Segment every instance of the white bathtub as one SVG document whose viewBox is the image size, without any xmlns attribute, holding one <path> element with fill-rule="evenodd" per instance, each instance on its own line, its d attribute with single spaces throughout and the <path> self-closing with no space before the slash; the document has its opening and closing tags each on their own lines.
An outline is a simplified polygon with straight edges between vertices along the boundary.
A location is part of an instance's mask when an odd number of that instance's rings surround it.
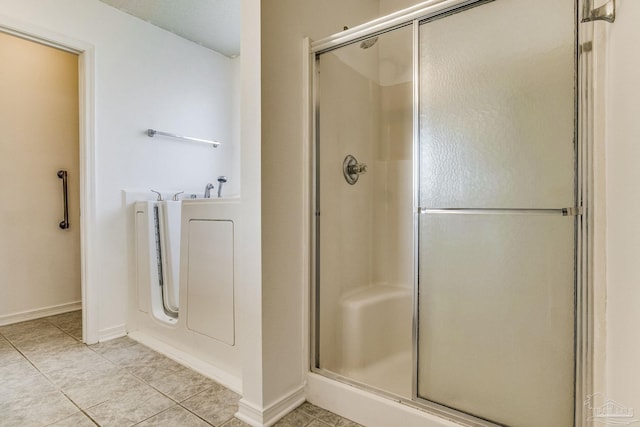
<svg viewBox="0 0 640 427">
<path fill-rule="evenodd" d="M 412 289 L 401 287 L 373 285 L 357 289 L 341 298 L 339 304 L 339 318 L 337 323 L 339 330 L 339 347 L 342 372 L 345 376 L 382 390 L 386 390 L 404 397 L 410 397 L 412 372 L 411 356 L 412 342 Z"/>
<path fill-rule="evenodd" d="M 135 272 L 130 295 L 134 296 L 129 312 L 127 330 L 130 336 L 214 379 L 237 392 L 241 392 L 241 359 L 236 337 L 236 318 L 235 279 L 238 275 L 238 248 L 235 242 L 239 229 L 240 199 L 187 199 L 180 202 L 169 202 L 171 212 L 164 203 L 160 207 L 168 221 L 160 225 L 166 240 L 159 245 L 164 255 L 161 266 L 165 269 L 164 297 L 158 282 L 158 269 L 156 241 L 152 210 L 156 202 L 133 202 L 133 231 L 135 235 L 133 268 Z M 179 226 L 167 227 L 176 214 L 180 215 Z M 177 315 L 172 314 L 166 307 L 177 309 Z"/>
</svg>

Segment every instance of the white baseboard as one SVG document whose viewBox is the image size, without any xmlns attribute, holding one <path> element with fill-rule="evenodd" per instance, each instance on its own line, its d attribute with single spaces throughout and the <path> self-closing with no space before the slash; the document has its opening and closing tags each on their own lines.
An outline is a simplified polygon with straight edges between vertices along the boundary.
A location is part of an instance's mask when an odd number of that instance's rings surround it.
<svg viewBox="0 0 640 427">
<path fill-rule="evenodd" d="M 79 310 L 82 308 L 82 301 L 77 301 L 75 302 L 68 303 L 31 310 L 0 316 L 0 326 L 32 320 L 50 316 L 69 312 Z"/>
<path fill-rule="evenodd" d="M 102 342 L 122 337 L 126 335 L 126 324 L 121 324 L 123 325 L 119 325 L 112 327 L 99 330 L 98 342 Z"/>
<path fill-rule="evenodd" d="M 464 425 L 412 407 L 395 400 L 383 397 L 337 381 L 332 380 L 318 374 L 308 373 L 307 378 L 307 400 L 313 404 L 368 427 L 385 427 L 392 426 L 415 427 L 458 427 Z"/>
<path fill-rule="evenodd" d="M 248 424 L 255 427 L 270 427 L 283 417 L 301 404 L 306 400 L 305 387 L 301 386 L 283 396 L 275 402 L 267 407 L 262 409 L 244 399 L 239 400 L 239 409 L 235 417 Z"/>
<path fill-rule="evenodd" d="M 181 364 L 207 377 L 212 379 L 238 394 L 242 394 L 242 379 L 232 375 L 221 369 L 187 353 L 163 342 L 151 336 L 139 331 L 129 332 L 129 337 L 143 344 Z"/>
</svg>

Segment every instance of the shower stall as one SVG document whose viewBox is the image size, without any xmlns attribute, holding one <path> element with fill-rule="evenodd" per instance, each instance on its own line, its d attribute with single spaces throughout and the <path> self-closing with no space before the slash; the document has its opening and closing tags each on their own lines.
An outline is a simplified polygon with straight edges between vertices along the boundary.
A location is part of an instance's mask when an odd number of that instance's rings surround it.
<svg viewBox="0 0 640 427">
<path fill-rule="evenodd" d="M 579 4 L 576 0 L 538 0 L 448 1 L 427 2 L 427 7 L 411 9 L 311 44 L 314 112 L 311 371 L 471 425 L 571 426 L 580 424 L 585 356 L 585 206 L 587 145 L 581 127 L 585 120 L 582 62 L 588 35 L 578 33 Z"/>
</svg>

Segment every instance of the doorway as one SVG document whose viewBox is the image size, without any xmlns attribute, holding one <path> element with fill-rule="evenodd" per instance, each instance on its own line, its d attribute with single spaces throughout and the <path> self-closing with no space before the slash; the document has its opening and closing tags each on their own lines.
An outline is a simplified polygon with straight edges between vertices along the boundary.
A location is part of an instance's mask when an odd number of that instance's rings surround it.
<svg viewBox="0 0 640 427">
<path fill-rule="evenodd" d="M 80 94 L 78 53 L 44 44 L 11 34 L 0 32 L 0 125 L 4 134 L 0 142 L 0 180 L 5 201 L 0 209 L 0 233 L 2 240 L 0 263 L 3 279 L 0 289 L 0 322 L 9 323 L 77 310 L 82 307 L 82 260 L 80 212 Z"/>
</svg>

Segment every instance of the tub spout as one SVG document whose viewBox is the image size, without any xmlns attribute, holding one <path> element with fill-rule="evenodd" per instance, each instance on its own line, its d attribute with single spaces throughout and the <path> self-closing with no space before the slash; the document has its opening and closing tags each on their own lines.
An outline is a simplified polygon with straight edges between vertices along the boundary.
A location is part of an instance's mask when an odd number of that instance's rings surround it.
<svg viewBox="0 0 640 427">
<path fill-rule="evenodd" d="M 215 188 L 213 187 L 215 186 L 211 183 L 208 183 L 205 188 L 204 194 L 204 198 L 210 198 L 211 196 L 211 189 Z"/>
</svg>

